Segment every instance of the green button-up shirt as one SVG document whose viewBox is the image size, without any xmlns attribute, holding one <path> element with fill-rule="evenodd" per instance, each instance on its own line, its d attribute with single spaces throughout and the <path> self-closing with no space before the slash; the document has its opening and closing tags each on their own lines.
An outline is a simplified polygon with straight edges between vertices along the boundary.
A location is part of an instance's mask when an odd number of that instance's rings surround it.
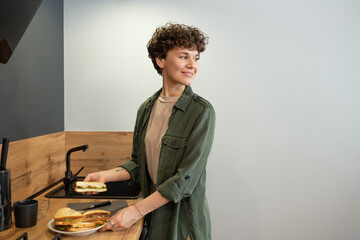
<svg viewBox="0 0 360 240">
<path fill-rule="evenodd" d="M 159 194 L 172 201 L 152 212 L 147 218 L 150 225 L 149 240 L 186 240 L 189 235 L 192 240 L 211 240 L 211 225 L 208 205 L 205 193 L 206 185 L 206 165 L 214 137 L 215 117 L 214 109 L 210 103 L 193 92 L 189 85 L 174 106 L 169 121 L 167 130 L 162 138 L 157 177 L 157 190 L 161 193 Z M 146 166 L 145 144 L 144 140 L 148 122 L 153 106 L 161 91 L 161 89 L 142 104 L 138 110 L 133 140 L 132 160 L 122 165 L 130 174 L 132 181 L 139 182 L 142 190 L 143 196 L 147 197 L 150 193 L 150 187 L 151 181 Z"/>
</svg>

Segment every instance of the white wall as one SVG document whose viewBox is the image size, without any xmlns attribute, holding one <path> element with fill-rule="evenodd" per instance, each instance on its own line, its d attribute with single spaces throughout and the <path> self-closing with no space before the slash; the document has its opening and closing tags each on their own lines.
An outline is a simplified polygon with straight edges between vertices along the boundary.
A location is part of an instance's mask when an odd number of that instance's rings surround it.
<svg viewBox="0 0 360 240">
<path fill-rule="evenodd" d="M 136 111 L 141 102 L 161 87 L 161 79 L 156 73 L 147 57 L 146 44 L 156 26 L 173 21 L 197 26 L 210 36 L 210 43 L 200 62 L 200 71 L 193 85 L 194 91 L 211 101 L 217 112 L 216 138 L 208 166 L 208 198 L 211 209 L 214 239 L 277 240 L 305 240 L 320 239 L 325 240 L 360 239 L 360 110 L 360 13 L 360 2 L 347 0 L 319 1 L 274 0 L 270 1 L 232 0 L 214 1 L 165 1 L 65 0 L 65 130 L 131 131 L 134 124 Z"/>
</svg>

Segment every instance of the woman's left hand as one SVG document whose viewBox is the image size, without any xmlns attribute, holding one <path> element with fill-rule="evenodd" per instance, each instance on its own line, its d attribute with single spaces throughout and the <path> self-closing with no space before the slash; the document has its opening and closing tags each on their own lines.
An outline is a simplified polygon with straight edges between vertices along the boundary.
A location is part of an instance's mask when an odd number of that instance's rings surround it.
<svg viewBox="0 0 360 240">
<path fill-rule="evenodd" d="M 114 215 L 109 219 L 108 219 L 106 223 L 99 231 L 102 232 L 108 230 L 114 231 L 118 231 L 130 228 L 133 225 L 141 218 L 143 217 L 134 205 L 133 205 L 126 208 L 120 210 Z"/>
</svg>

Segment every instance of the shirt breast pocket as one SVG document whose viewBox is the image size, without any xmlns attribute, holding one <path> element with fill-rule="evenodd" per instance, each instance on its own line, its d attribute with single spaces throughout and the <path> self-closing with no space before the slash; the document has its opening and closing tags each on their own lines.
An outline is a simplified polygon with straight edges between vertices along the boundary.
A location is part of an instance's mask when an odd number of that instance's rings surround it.
<svg viewBox="0 0 360 240">
<path fill-rule="evenodd" d="M 162 139 L 162 144 L 160 154 L 158 171 L 164 174 L 169 177 L 173 176 L 177 171 L 178 167 L 180 164 L 186 149 L 188 138 L 169 136 L 164 135 Z"/>
</svg>

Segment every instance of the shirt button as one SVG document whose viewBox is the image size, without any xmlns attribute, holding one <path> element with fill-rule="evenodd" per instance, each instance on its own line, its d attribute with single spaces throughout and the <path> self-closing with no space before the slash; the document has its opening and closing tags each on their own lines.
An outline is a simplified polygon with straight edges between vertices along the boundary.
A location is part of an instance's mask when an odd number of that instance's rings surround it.
<svg viewBox="0 0 360 240">
<path fill-rule="evenodd" d="M 187 175 L 186 177 L 185 175 L 185 180 L 191 179 L 189 178 L 191 177 Z"/>
</svg>

